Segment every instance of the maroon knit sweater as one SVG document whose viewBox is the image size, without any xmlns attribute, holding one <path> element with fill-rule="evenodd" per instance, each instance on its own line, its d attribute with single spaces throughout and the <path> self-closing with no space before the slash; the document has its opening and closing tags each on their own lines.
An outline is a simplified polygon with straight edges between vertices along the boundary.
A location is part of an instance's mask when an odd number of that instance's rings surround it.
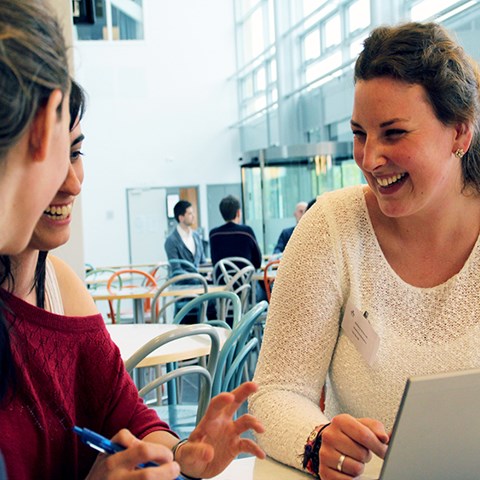
<svg viewBox="0 0 480 480">
<path fill-rule="evenodd" d="M 0 407 L 0 450 L 5 458 L 9 480 L 70 480 L 86 478 L 96 456 L 95 451 L 81 443 L 71 429 L 75 425 L 88 428 L 110 438 L 122 428 L 127 428 L 140 439 L 153 431 L 168 430 L 168 425 L 160 420 L 154 411 L 147 408 L 139 397 L 135 386 L 125 370 L 119 351 L 107 332 L 101 315 L 85 317 L 70 317 L 53 314 L 28 304 L 0 289 L 0 295 L 9 311 L 5 312 L 9 326 L 16 371 L 17 383 L 9 402 Z"/>
</svg>

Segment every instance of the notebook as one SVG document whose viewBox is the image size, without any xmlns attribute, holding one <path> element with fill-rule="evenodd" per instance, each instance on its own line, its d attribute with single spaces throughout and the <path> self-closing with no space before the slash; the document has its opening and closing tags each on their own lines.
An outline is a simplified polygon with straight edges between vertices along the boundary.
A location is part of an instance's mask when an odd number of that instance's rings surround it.
<svg viewBox="0 0 480 480">
<path fill-rule="evenodd" d="M 480 476 L 480 369 L 415 377 L 410 378 L 407 382 L 396 418 L 390 443 L 380 474 L 380 480 L 420 479 L 425 480 L 478 480 Z M 366 474 L 362 479 L 379 477 Z"/>
</svg>

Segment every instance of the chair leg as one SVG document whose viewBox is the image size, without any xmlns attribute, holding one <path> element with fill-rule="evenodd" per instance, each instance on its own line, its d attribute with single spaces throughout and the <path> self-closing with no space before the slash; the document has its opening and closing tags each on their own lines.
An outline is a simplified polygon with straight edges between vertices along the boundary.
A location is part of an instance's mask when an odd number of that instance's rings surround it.
<svg viewBox="0 0 480 480">
<path fill-rule="evenodd" d="M 167 386 L 168 398 L 168 404 L 171 405 L 175 405 L 178 403 L 178 399 L 177 384 L 176 380 L 175 380 L 168 382 Z M 166 365 L 166 369 L 167 373 L 168 373 L 175 370 L 176 368 L 176 362 L 172 363 L 167 363 Z"/>
<path fill-rule="evenodd" d="M 109 300 L 108 303 L 109 305 L 110 315 L 112 323 L 113 324 L 117 323 L 116 322 L 115 313 L 113 306 L 113 304 L 111 300 Z"/>
</svg>

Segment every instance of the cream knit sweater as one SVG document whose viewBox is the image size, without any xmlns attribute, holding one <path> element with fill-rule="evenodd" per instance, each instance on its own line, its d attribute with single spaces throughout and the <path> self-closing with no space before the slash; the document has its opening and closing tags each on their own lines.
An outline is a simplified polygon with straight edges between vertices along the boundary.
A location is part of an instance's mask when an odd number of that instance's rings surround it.
<svg viewBox="0 0 480 480">
<path fill-rule="evenodd" d="M 252 397 L 249 409 L 265 424 L 266 432 L 258 439 L 267 454 L 284 463 L 301 469 L 301 456 L 307 436 L 315 426 L 342 412 L 358 417 L 370 417 L 384 422 L 387 431 L 392 428 L 407 376 L 480 367 L 480 249 L 478 240 L 462 270 L 443 284 L 433 288 L 418 288 L 405 283 L 391 268 L 380 249 L 368 215 L 362 185 L 323 194 L 301 220 L 287 246 L 273 291 L 262 349 L 255 377 L 260 386 L 259 392 Z M 350 296 L 358 309 L 368 312 L 368 319 L 380 337 L 380 346 L 373 365 L 369 366 L 340 328 L 344 306 Z M 318 408 L 320 394 L 328 372 L 326 418 Z"/>
</svg>

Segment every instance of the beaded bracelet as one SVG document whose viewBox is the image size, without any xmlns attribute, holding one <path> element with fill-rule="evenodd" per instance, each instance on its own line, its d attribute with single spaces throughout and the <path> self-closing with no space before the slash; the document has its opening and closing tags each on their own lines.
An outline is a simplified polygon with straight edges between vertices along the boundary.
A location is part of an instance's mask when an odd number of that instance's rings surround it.
<svg viewBox="0 0 480 480">
<path fill-rule="evenodd" d="M 186 443 L 188 440 L 189 439 L 185 439 L 181 440 L 174 445 L 171 450 L 173 454 L 173 458 L 175 462 L 175 459 L 176 453 L 179 447 Z M 202 480 L 199 478 L 189 477 L 182 472 L 181 473 L 182 477 L 186 480 Z"/>
<path fill-rule="evenodd" d="M 331 424 L 329 423 L 322 425 L 318 425 L 310 434 L 305 445 L 304 453 L 303 458 L 303 468 L 313 475 L 317 478 L 319 478 L 319 451 L 321 446 L 322 440 L 322 433 L 326 427 L 327 427 Z"/>
</svg>

